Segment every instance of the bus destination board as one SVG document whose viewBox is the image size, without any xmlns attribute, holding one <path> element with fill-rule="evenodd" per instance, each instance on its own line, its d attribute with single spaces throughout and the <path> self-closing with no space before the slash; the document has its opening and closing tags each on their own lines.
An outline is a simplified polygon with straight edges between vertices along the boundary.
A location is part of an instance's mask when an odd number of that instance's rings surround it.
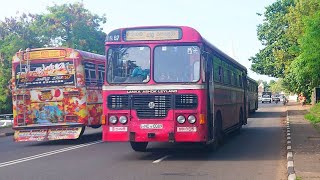
<svg viewBox="0 0 320 180">
<path fill-rule="evenodd" d="M 123 38 L 127 41 L 138 41 L 157 40 L 177 40 L 181 39 L 181 30 L 176 28 L 164 28 L 166 29 L 160 28 L 162 29 L 129 29 L 125 31 L 125 38 Z"/>
</svg>

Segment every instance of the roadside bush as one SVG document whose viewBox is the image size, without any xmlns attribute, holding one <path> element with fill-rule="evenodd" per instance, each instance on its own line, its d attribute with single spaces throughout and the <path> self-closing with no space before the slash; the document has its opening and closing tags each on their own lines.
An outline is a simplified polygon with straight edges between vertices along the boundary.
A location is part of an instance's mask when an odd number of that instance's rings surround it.
<svg viewBox="0 0 320 180">
<path fill-rule="evenodd" d="M 310 108 L 310 109 L 309 113 L 305 114 L 304 118 L 309 120 L 310 121 L 315 124 L 320 123 L 320 103 L 317 103 L 317 104 Z"/>
</svg>

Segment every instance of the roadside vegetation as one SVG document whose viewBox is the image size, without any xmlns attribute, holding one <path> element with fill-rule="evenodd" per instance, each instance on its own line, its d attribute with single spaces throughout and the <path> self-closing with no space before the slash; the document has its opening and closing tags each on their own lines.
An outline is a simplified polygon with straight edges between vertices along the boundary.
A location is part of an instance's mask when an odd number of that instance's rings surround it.
<svg viewBox="0 0 320 180">
<path fill-rule="evenodd" d="M 312 106 L 307 114 L 305 114 L 304 118 L 309 120 L 309 121 L 315 125 L 317 125 L 319 128 L 320 120 L 320 103 L 315 104 L 317 105 Z"/>
<path fill-rule="evenodd" d="M 272 77 L 281 78 L 281 83 L 287 92 L 292 92 L 296 94 L 302 93 L 306 96 L 307 100 L 310 99 L 311 93 L 314 87 L 319 87 L 320 83 L 320 26 L 320 0 L 278 0 L 265 8 L 265 12 L 258 15 L 263 17 L 263 23 L 258 25 L 257 30 L 258 39 L 264 47 L 256 54 L 249 59 L 252 63 L 251 69 L 257 73 L 267 75 Z"/>
</svg>

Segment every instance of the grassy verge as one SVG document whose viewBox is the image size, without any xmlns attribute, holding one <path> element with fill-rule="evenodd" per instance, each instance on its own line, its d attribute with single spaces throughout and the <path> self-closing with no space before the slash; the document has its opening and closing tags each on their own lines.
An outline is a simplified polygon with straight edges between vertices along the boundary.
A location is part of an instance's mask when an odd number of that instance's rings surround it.
<svg viewBox="0 0 320 180">
<path fill-rule="evenodd" d="M 319 130 L 320 130 L 320 103 L 317 103 L 317 104 L 310 108 L 310 109 L 309 113 L 305 114 L 304 118 L 308 120 Z"/>
</svg>

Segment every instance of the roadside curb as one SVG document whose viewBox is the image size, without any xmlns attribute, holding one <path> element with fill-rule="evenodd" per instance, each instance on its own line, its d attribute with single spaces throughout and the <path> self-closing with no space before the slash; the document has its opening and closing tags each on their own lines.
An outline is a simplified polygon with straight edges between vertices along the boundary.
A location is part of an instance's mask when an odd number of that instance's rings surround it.
<svg viewBox="0 0 320 180">
<path fill-rule="evenodd" d="M 288 112 L 288 107 L 287 109 L 287 121 L 286 119 L 287 124 L 286 129 L 287 129 L 286 133 L 287 132 L 286 136 L 287 138 L 287 166 L 288 180 L 294 180 L 296 179 L 296 175 L 294 169 L 294 164 L 292 148 L 291 141 L 291 135 L 290 124 L 290 120 Z"/>
<path fill-rule="evenodd" d="M 10 133 L 0 133 L 0 137 L 3 137 L 15 135 L 14 134 L 13 132 L 8 132 Z"/>
</svg>

